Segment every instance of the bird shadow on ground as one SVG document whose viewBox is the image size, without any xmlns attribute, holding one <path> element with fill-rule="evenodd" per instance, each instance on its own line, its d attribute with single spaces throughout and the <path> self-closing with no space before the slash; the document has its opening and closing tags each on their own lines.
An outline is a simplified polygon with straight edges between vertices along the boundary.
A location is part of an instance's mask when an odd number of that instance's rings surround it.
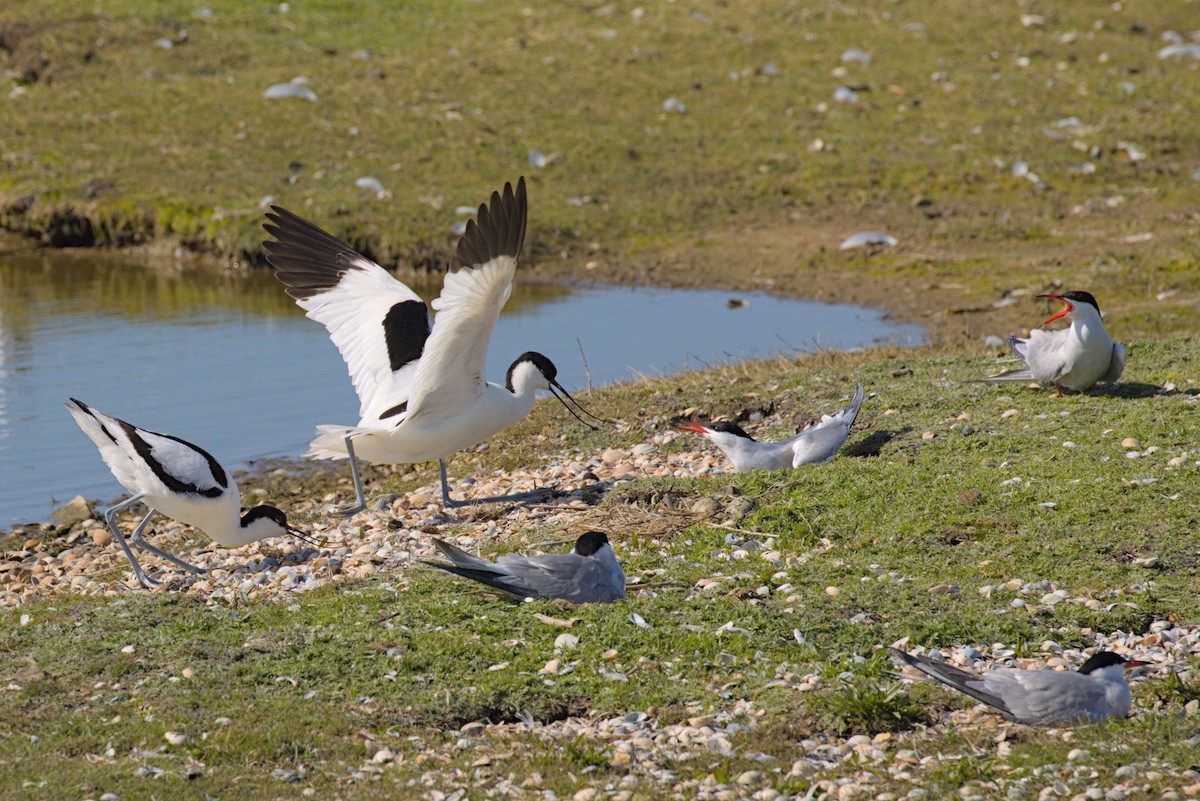
<svg viewBox="0 0 1200 801">
<path fill-rule="evenodd" d="M 1164 391 L 1161 385 L 1142 383 L 1118 383 L 1104 385 L 1085 393 L 1090 395 L 1130 399 L 1139 399 L 1152 397 L 1158 394 L 1170 395 L 1177 394 L 1177 391 Z"/>
<path fill-rule="evenodd" d="M 864 439 L 844 449 L 841 454 L 850 457 L 877 457 L 881 455 L 882 447 L 902 432 L 889 431 L 877 431 L 872 433 Z M 912 429 L 904 429 L 907 431 Z"/>
</svg>

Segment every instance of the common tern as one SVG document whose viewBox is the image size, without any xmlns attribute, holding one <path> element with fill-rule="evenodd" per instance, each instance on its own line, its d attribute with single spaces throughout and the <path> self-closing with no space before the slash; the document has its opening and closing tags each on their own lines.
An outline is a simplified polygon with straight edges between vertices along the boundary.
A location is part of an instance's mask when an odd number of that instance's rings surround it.
<svg viewBox="0 0 1200 801">
<path fill-rule="evenodd" d="M 268 260 L 276 269 L 276 276 L 309 317 L 323 324 L 343 357 L 360 400 L 360 423 L 356 426 L 321 425 L 305 456 L 320 459 L 350 459 L 356 502 L 334 511 L 346 517 L 367 507 L 356 459 L 385 465 L 439 460 L 443 502 L 448 507 L 491 501 L 522 500 L 544 492 L 457 501 L 450 499 L 445 460 L 455 452 L 471 447 L 524 418 L 532 410 L 536 390 L 549 390 L 582 423 L 580 412 L 592 416 L 556 381 L 557 369 L 547 356 L 532 351 L 522 354 L 509 367 L 504 386 L 483 379 L 489 341 L 500 311 L 508 298 L 526 230 L 527 202 L 524 178 L 519 179 L 515 192 L 508 183 L 467 224 L 439 296 L 431 305 L 439 313 L 431 325 L 427 305 L 411 289 L 345 243 L 285 209 L 274 205 L 264 229 L 277 240 L 262 243 Z"/>
<path fill-rule="evenodd" d="M 117 479 L 133 496 L 105 510 L 104 515 L 107 525 L 124 552 L 140 582 L 147 587 L 158 586 L 145 573 L 120 530 L 115 516 L 120 511 L 139 502 L 150 509 L 129 538 L 133 545 L 167 560 L 188 571 L 199 574 L 203 570 L 145 541 L 142 536 L 155 511 L 200 529 L 219 545 L 234 548 L 266 538 L 290 534 L 307 543 L 313 544 L 301 531 L 289 525 L 285 513 L 273 506 L 258 505 L 241 515 L 240 494 L 236 483 L 207 451 L 179 438 L 146 430 L 104 413 L 73 398 L 65 405 L 79 426 L 97 447 L 104 461 Z"/>
<path fill-rule="evenodd" d="M 1148 663 L 1136 660 L 1128 660 L 1111 651 L 1101 651 L 1088 658 L 1077 671 L 1058 671 L 1050 669 L 1026 670 L 998 667 L 983 674 L 975 674 L 926 657 L 911 655 L 895 648 L 888 648 L 894 658 L 947 686 L 966 694 L 996 709 L 1007 720 L 1033 726 L 1052 726 L 1094 723 L 1110 718 L 1128 716 L 1132 702 L 1131 692 L 1123 671 Z"/>
<path fill-rule="evenodd" d="M 1064 317 L 1071 322 L 1067 328 L 1048 331 L 1034 328 L 1027 339 L 1010 336 L 1007 343 L 1026 366 L 982 379 L 986 382 L 1030 381 L 1053 382 L 1060 397 L 1064 388 L 1082 392 L 1101 382 L 1116 382 L 1124 371 L 1126 350 L 1113 340 L 1104 326 L 1096 300 L 1090 293 L 1083 291 L 1069 291 L 1061 295 L 1045 294 L 1036 297 L 1062 301 L 1063 308 L 1044 322 L 1043 326 Z"/>
<path fill-rule="evenodd" d="M 808 427 L 791 439 L 774 442 L 761 442 L 754 439 L 736 424 L 727 422 L 703 424 L 688 422 L 678 424 L 678 429 L 702 435 L 718 447 L 734 463 L 735 473 L 756 469 L 779 470 L 830 461 L 840 451 L 859 412 L 864 396 L 863 386 L 858 384 L 850 405 L 831 415 L 823 415 L 821 420 Z"/>
<path fill-rule="evenodd" d="M 520 598 L 553 598 L 575 603 L 608 603 L 625 598 L 625 579 L 623 571 L 604 533 L 591 530 L 579 537 L 569 553 L 539 556 L 502 555 L 494 563 L 471 555 L 439 539 L 432 539 L 449 563 L 421 560 L 426 564 L 473 580 Z"/>
</svg>

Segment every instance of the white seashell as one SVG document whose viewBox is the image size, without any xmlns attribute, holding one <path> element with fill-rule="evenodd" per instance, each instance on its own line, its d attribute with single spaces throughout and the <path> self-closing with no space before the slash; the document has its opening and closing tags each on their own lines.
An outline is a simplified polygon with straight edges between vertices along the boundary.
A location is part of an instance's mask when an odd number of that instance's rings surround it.
<svg viewBox="0 0 1200 801">
<path fill-rule="evenodd" d="M 778 76 L 782 73 L 777 66 L 771 62 L 766 62 L 761 68 L 760 73 L 767 76 Z"/>
<path fill-rule="evenodd" d="M 839 86 L 834 92 L 834 101 L 841 102 L 856 103 L 858 99 L 858 94 L 851 88 L 844 86 Z"/>
<path fill-rule="evenodd" d="M 635 625 L 641 628 L 650 628 L 650 626 L 641 615 L 635 612 L 629 616 L 629 620 Z"/>
<path fill-rule="evenodd" d="M 1179 57 L 1190 57 L 1196 59 L 1200 59 L 1200 44 L 1192 43 L 1183 44 L 1177 43 L 1162 48 L 1156 54 L 1159 59 L 1163 59 Z"/>
<path fill-rule="evenodd" d="M 865 51 L 860 48 L 854 47 L 844 51 L 840 58 L 842 62 L 849 63 L 860 63 L 868 66 L 872 60 L 871 56 Z"/>
<path fill-rule="evenodd" d="M 664 111 L 674 111 L 681 114 L 686 113 L 686 105 L 681 101 L 673 97 L 664 101 L 662 105 Z"/>
<path fill-rule="evenodd" d="M 894 246 L 898 244 L 898 240 L 884 232 L 876 230 L 867 230 L 854 233 L 846 239 L 839 245 L 839 249 L 844 250 L 867 246 Z"/>
<path fill-rule="evenodd" d="M 298 98 L 318 103 L 318 96 L 306 86 L 311 82 L 307 77 L 299 76 L 286 83 L 276 84 L 269 87 L 264 91 L 263 96 L 268 99 Z"/>
<path fill-rule="evenodd" d="M 549 163 L 547 158 L 543 152 L 535 148 L 531 148 L 528 152 L 527 159 L 530 166 L 538 169 L 543 168 Z"/>
<path fill-rule="evenodd" d="M 355 184 L 358 188 L 369 190 L 378 193 L 382 193 L 385 191 L 383 186 L 377 178 L 370 176 L 366 176 L 356 179 Z"/>
</svg>

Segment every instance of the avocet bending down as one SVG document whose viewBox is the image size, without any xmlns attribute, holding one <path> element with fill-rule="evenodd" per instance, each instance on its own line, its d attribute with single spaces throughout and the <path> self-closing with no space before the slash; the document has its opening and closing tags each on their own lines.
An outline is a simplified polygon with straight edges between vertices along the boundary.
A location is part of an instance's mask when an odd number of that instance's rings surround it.
<svg viewBox="0 0 1200 801">
<path fill-rule="evenodd" d="M 536 389 L 550 390 L 581 423 L 568 401 L 587 414 L 556 380 L 556 368 L 546 356 L 529 351 L 512 362 L 503 386 L 483 380 L 489 340 L 501 309 L 509 296 L 526 229 L 527 209 L 525 183 L 522 177 L 514 191 L 510 183 L 479 208 L 476 220 L 469 221 L 433 309 L 439 312 L 433 325 L 424 302 L 408 287 L 340 240 L 283 208 L 273 206 L 265 230 L 277 240 L 264 242 L 264 249 L 277 277 L 311 318 L 325 325 L 345 361 L 360 401 L 360 423 L 356 426 L 322 425 L 306 456 L 322 459 L 350 459 L 357 501 L 335 511 L 346 516 L 362 511 L 366 505 L 356 459 L 385 464 L 414 463 L 436 459 L 440 462 L 443 502 L 448 506 L 529 497 L 514 495 L 455 502 L 449 496 L 445 460 L 455 452 L 473 446 L 524 418 L 532 410 Z"/>
<path fill-rule="evenodd" d="M 134 495 L 104 512 L 108 526 L 130 562 L 137 578 L 147 587 L 158 586 L 145 573 L 120 531 L 115 514 L 141 501 L 149 510 L 130 537 L 131 543 L 194 573 L 203 573 L 201 569 L 145 541 L 142 535 L 155 511 L 200 529 L 219 545 L 234 548 L 267 538 L 289 534 L 311 544 L 304 534 L 288 524 L 285 514 L 275 506 L 259 505 L 241 515 L 239 490 L 235 482 L 208 452 L 179 438 L 142 429 L 90 407 L 72 398 L 66 405 L 79 426 L 98 448 L 103 459 L 119 482 Z"/>
</svg>

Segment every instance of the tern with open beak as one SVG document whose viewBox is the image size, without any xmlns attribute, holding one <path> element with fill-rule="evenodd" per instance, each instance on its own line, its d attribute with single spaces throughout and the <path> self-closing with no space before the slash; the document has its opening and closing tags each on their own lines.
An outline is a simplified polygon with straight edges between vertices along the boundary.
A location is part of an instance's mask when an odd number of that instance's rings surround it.
<svg viewBox="0 0 1200 801">
<path fill-rule="evenodd" d="M 1101 382 L 1116 382 L 1124 370 L 1126 354 L 1124 347 L 1114 341 L 1104 326 L 1096 300 L 1090 293 L 1083 291 L 1069 291 L 1061 295 L 1047 294 L 1036 296 L 1063 302 L 1063 308 L 1044 322 L 1043 326 L 1064 317 L 1071 323 L 1067 328 L 1049 331 L 1034 328 L 1027 339 L 1010 336 L 1007 343 L 1026 366 L 982 379 L 986 382 L 1028 381 L 1053 382 L 1060 397 L 1064 388 L 1082 392 Z"/>
<path fill-rule="evenodd" d="M 1077 671 L 1058 671 L 1050 669 L 1027 670 L 999 667 L 982 674 L 975 674 L 926 657 L 911 655 L 895 648 L 888 649 L 894 659 L 945 685 L 996 709 L 1007 720 L 1033 726 L 1052 726 L 1094 723 L 1110 718 L 1122 718 L 1128 716 L 1132 703 L 1131 691 L 1124 675 L 1126 670 L 1147 664 L 1137 660 L 1128 660 L 1111 651 L 1100 651 L 1086 660 Z"/>
<path fill-rule="evenodd" d="M 821 420 L 808 427 L 791 439 L 774 442 L 759 442 L 734 423 L 720 422 L 705 424 L 686 422 L 676 426 L 681 430 L 699 434 L 711 441 L 733 462 L 736 473 L 757 469 L 779 470 L 830 461 L 840 451 L 859 412 L 864 396 L 863 386 L 859 383 L 849 406 L 831 415 L 823 415 Z"/>
</svg>

